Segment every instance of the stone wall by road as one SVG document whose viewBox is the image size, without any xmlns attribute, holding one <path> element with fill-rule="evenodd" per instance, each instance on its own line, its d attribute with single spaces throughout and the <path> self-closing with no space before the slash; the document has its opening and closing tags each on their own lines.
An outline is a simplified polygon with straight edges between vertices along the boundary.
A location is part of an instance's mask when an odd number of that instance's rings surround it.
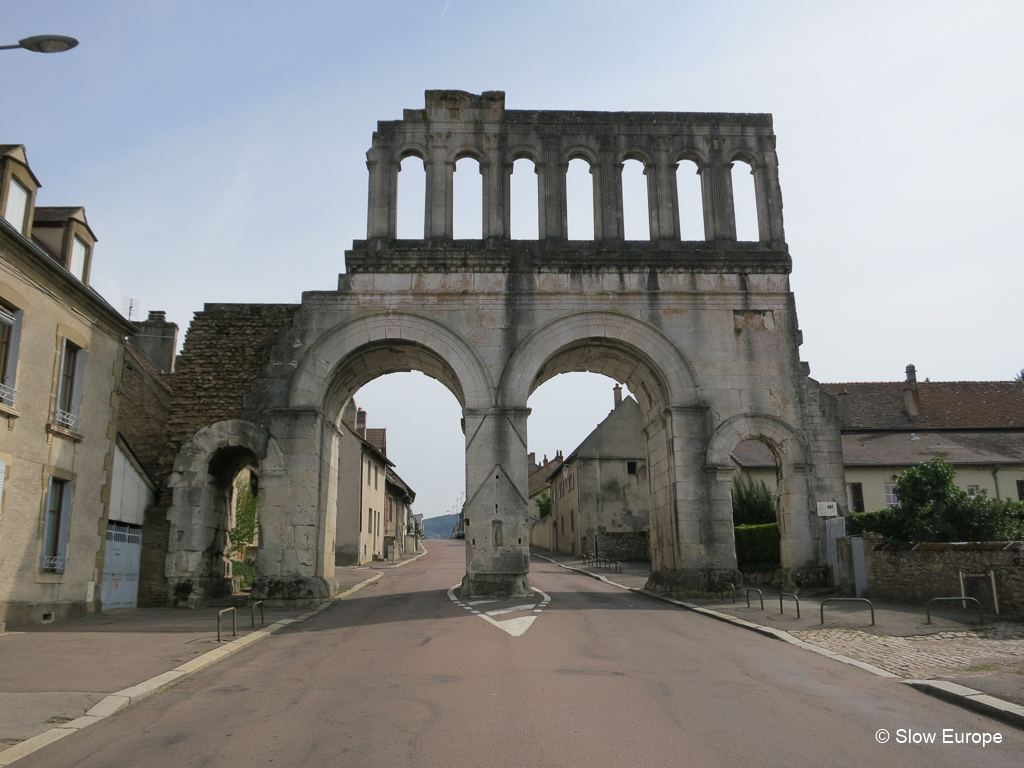
<svg viewBox="0 0 1024 768">
<path fill-rule="evenodd" d="M 865 537 L 865 556 L 869 596 L 919 602 L 924 602 L 931 598 L 960 595 L 959 571 L 974 572 L 994 570 L 1001 614 L 1024 616 L 1024 542 L 885 544 L 878 540 Z M 978 599 L 985 611 L 991 611 L 993 607 L 990 578 L 965 578 L 965 593 Z"/>
<path fill-rule="evenodd" d="M 597 546 L 597 555 L 611 560 L 651 562 L 649 531 L 622 532 L 607 532 L 603 526 L 598 528 L 596 534 L 591 530 L 584 536 L 583 547 L 585 554 L 594 555 L 595 537 Z"/>
</svg>

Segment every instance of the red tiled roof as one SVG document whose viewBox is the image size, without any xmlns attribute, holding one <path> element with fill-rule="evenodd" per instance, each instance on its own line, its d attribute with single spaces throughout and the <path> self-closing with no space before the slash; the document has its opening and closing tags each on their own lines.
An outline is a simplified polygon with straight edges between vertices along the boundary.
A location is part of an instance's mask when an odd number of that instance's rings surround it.
<svg viewBox="0 0 1024 768">
<path fill-rule="evenodd" d="M 909 417 L 904 408 L 904 382 L 822 384 L 822 389 L 839 398 L 842 389 L 846 388 L 851 418 L 843 425 L 843 429 L 949 429 L 1024 428 L 1024 384 L 1010 381 L 970 382 L 919 382 L 920 415 L 914 418 Z"/>
</svg>

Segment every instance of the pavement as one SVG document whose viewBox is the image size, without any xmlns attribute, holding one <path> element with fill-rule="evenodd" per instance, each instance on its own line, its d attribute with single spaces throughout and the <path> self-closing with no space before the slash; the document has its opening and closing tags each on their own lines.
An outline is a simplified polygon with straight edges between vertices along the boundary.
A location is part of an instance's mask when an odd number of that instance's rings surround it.
<svg viewBox="0 0 1024 768">
<path fill-rule="evenodd" d="M 249 609 L 247 595 L 238 595 L 213 601 L 208 606 L 194 610 L 166 608 L 121 609 L 45 625 L 25 626 L 0 634 L 0 750 L 12 747 L 83 717 L 110 696 L 183 667 L 187 669 L 202 667 L 201 659 L 235 641 L 234 649 L 244 648 L 250 641 L 264 638 L 268 626 L 282 627 L 309 612 L 307 608 L 266 610 L 264 616 Z M 415 558 L 411 555 L 396 563 L 382 562 L 360 567 L 338 569 L 336 576 L 341 594 Z M 222 642 L 217 641 L 217 616 L 220 609 L 236 606 L 237 637 L 232 635 L 231 614 L 225 614 L 222 620 Z M 0 751 L 0 766 L 6 764 Z"/>
<path fill-rule="evenodd" d="M 730 593 L 723 596 L 684 596 L 686 603 L 779 631 L 827 651 L 857 660 L 907 680 L 949 681 L 1024 708 L 1024 622 L 1000 620 L 990 613 L 985 615 L 985 624 L 978 625 L 978 612 L 949 605 L 933 607 L 931 624 L 927 624 L 924 606 L 889 600 L 873 599 L 875 625 L 867 604 L 855 602 L 826 603 L 822 625 L 821 602 L 836 595 L 799 596 L 800 618 L 794 597 L 786 596 L 780 608 L 780 590 L 764 584 L 755 588 L 739 584 L 735 601 Z M 649 563 L 622 562 L 620 569 L 592 566 L 576 557 L 535 547 L 532 553 L 557 564 L 599 576 L 630 589 L 643 590 L 650 572 Z"/>
<path fill-rule="evenodd" d="M 530 565 L 535 597 L 510 606 L 456 595 L 465 565 L 465 547 L 460 541 L 429 542 L 430 553 L 413 565 L 383 572 L 378 580 L 235 654 L 20 759 L 16 768 L 134 768 L 142 760 L 177 766 L 375 765 L 384 760 L 390 768 L 467 768 L 495 764 L 505 768 L 698 765 L 704 768 L 823 766 L 870 768 L 959 768 L 965 764 L 1019 768 L 1024 732 L 860 669 L 643 594 L 629 591 L 537 559 Z M 900 743 L 899 729 L 988 736 L 988 744 Z"/>
</svg>

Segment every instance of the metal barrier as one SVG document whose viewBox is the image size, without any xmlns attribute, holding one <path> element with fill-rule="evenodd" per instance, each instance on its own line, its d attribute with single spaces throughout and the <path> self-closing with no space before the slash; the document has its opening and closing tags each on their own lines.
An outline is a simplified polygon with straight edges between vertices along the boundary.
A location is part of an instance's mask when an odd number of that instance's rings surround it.
<svg viewBox="0 0 1024 768">
<path fill-rule="evenodd" d="M 720 586 L 730 588 L 732 593 L 732 602 L 735 603 L 737 599 L 736 587 L 733 583 L 729 582 L 725 582 Z M 724 596 L 725 592 L 723 588 L 719 592 L 719 596 L 720 600 L 724 601 Z"/>
<path fill-rule="evenodd" d="M 235 607 L 229 607 L 218 612 L 217 621 L 217 641 L 221 643 L 221 618 L 224 613 L 231 612 L 232 614 L 232 636 L 237 636 L 237 611 Z"/>
<path fill-rule="evenodd" d="M 871 612 L 871 625 L 875 626 L 875 614 L 873 605 L 870 600 L 863 598 L 826 598 L 821 604 L 820 616 L 822 625 L 824 625 L 824 608 L 827 603 L 832 602 L 863 602 L 869 605 Z"/>
<path fill-rule="evenodd" d="M 617 574 L 621 574 L 622 572 L 621 562 L 617 561 L 613 561 L 602 557 L 589 558 L 591 559 L 589 564 L 598 567 L 602 567 L 609 571 L 614 569 Z"/>
<path fill-rule="evenodd" d="M 926 624 L 931 624 L 930 611 L 930 607 L 933 602 L 943 602 L 947 601 L 964 602 L 968 601 L 972 602 L 977 606 L 979 613 L 979 624 L 983 624 L 983 613 L 981 605 L 979 601 L 972 597 L 961 596 L 957 597 L 939 597 L 928 600 L 926 604 L 926 613 L 927 619 Z"/>
<path fill-rule="evenodd" d="M 261 618 L 261 625 L 265 624 L 264 601 L 258 601 L 251 604 L 251 628 L 255 628 L 255 619 L 256 607 L 259 606 Z"/>
<path fill-rule="evenodd" d="M 780 614 L 784 614 L 783 601 L 783 597 L 790 597 L 794 599 L 796 606 L 796 617 L 798 620 L 801 616 L 800 611 L 800 601 L 798 596 L 792 593 L 782 592 L 779 597 L 780 603 Z"/>
<path fill-rule="evenodd" d="M 764 605 L 763 594 L 761 590 L 756 588 L 748 588 L 746 591 L 746 597 L 747 607 L 750 608 L 751 606 L 749 597 L 751 592 L 755 592 L 759 595 L 761 610 L 764 610 Z"/>
</svg>

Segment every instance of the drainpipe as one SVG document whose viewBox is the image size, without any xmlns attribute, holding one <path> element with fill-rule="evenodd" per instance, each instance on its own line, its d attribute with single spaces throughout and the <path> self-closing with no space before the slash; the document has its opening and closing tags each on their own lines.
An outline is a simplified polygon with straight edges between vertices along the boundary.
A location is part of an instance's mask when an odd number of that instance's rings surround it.
<svg viewBox="0 0 1024 768">
<path fill-rule="evenodd" d="M 998 477 L 997 473 L 1001 467 L 1001 464 L 997 463 L 994 469 L 991 474 L 992 474 L 994 482 L 996 499 L 1000 499 L 1000 493 L 999 488 Z"/>
</svg>

